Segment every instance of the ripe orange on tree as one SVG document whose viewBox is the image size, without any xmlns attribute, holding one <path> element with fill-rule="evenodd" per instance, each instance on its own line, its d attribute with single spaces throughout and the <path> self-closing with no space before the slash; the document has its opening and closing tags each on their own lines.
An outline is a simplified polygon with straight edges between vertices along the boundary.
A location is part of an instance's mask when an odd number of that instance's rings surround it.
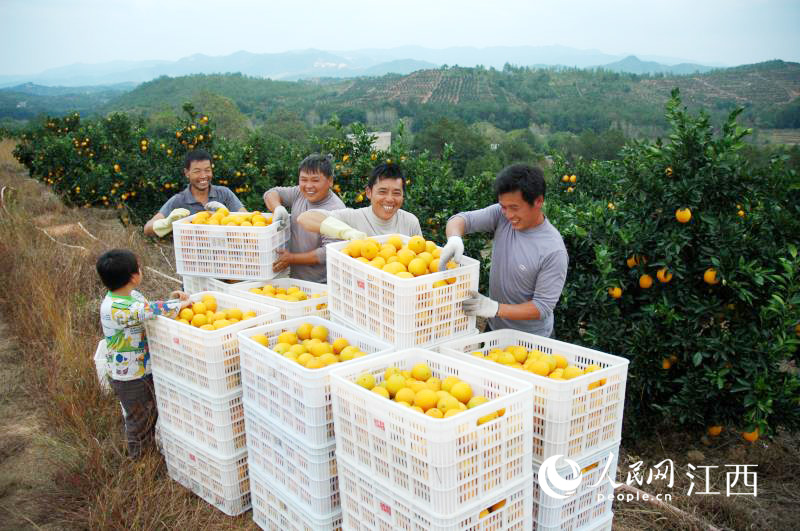
<svg viewBox="0 0 800 531">
<path fill-rule="evenodd" d="M 752 443 L 758 440 L 759 436 L 759 429 L 756 427 L 753 431 L 749 432 L 744 432 L 742 433 L 742 437 L 747 441 Z"/>
<path fill-rule="evenodd" d="M 690 221 L 692 216 L 691 210 L 688 208 L 681 208 L 676 210 L 675 215 L 678 222 L 682 223 L 686 223 Z"/>
<path fill-rule="evenodd" d="M 712 285 L 718 284 L 719 280 L 717 277 L 717 272 L 715 268 L 708 268 L 704 273 L 703 278 L 706 283 Z"/>
</svg>

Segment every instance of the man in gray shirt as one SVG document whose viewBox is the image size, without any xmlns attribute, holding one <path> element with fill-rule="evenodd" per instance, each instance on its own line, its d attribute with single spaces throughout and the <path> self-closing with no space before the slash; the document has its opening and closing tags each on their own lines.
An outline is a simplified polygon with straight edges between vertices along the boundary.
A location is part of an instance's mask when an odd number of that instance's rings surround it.
<svg viewBox="0 0 800 531">
<path fill-rule="evenodd" d="M 404 201 L 405 177 L 398 165 L 390 163 L 381 163 L 373 169 L 366 188 L 366 195 L 370 200 L 371 206 L 358 209 L 345 209 L 326 212 L 318 210 L 309 211 L 299 217 L 298 221 L 306 230 L 324 235 L 337 240 L 350 240 L 395 233 L 410 236 L 423 234 L 416 215 L 400 209 Z"/>
<path fill-rule="evenodd" d="M 291 218 L 291 237 L 288 250 L 278 250 L 278 259 L 273 265 L 273 270 L 279 272 L 291 265 L 290 276 L 297 279 L 321 283 L 326 283 L 326 254 L 325 245 L 333 241 L 317 233 L 310 232 L 302 228 L 298 222 L 299 216 L 310 209 L 331 210 L 342 209 L 346 207 L 337 195 L 330 190 L 333 183 L 333 169 L 330 156 L 312 154 L 305 158 L 299 166 L 299 185 L 292 187 L 274 187 L 263 194 L 266 207 L 273 212 L 274 222 L 283 223 Z M 286 208 L 291 209 L 291 217 Z"/>
<path fill-rule="evenodd" d="M 456 214 L 449 219 L 446 228 L 448 241 L 441 253 L 440 268 L 444 269 L 448 260 L 461 258 L 464 248 L 461 236 L 474 232 L 493 232 L 494 236 L 490 274 L 490 298 L 476 292 L 463 305 L 465 313 L 487 318 L 489 329 L 511 328 L 547 337 L 553 334 L 553 310 L 560 297 L 566 277 L 568 262 L 568 255 L 560 233 L 546 218 L 542 212 L 545 190 L 544 176 L 540 168 L 522 164 L 516 164 L 503 169 L 496 178 L 494 187 L 499 202 L 483 209 Z"/>
<path fill-rule="evenodd" d="M 184 173 L 189 183 L 186 189 L 172 196 L 146 224 L 144 228 L 144 235 L 164 237 L 172 231 L 173 222 L 206 209 L 215 210 L 223 206 L 234 212 L 246 210 L 233 192 L 228 187 L 212 185 L 213 175 L 211 157 L 207 151 L 197 149 L 187 153 L 184 162 Z"/>
</svg>

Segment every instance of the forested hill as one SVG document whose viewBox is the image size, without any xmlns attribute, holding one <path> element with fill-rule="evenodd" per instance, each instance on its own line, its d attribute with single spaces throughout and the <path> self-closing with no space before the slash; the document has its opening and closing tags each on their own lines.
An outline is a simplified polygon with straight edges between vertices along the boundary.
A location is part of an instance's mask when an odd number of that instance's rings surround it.
<svg viewBox="0 0 800 531">
<path fill-rule="evenodd" d="M 200 75 L 177 78 L 161 78 L 144 84 L 111 102 L 106 110 L 146 111 L 178 106 L 201 90 L 222 95 L 234 101 L 241 111 L 257 123 L 278 108 L 291 110 L 310 122 L 327 120 L 335 111 L 344 121 L 358 120 L 386 126 L 391 124 L 379 122 L 405 116 L 418 119 L 439 114 L 456 115 L 467 122 L 488 121 L 503 129 L 526 127 L 531 123 L 546 124 L 552 130 L 579 132 L 588 129 L 599 131 L 614 126 L 662 126 L 663 105 L 673 87 L 680 87 L 685 103 L 691 107 L 699 106 L 722 116 L 738 105 L 745 106 L 744 122 L 761 127 L 800 127 L 800 123 L 785 123 L 800 95 L 800 64 L 773 61 L 687 76 L 643 76 L 601 70 L 508 68 L 502 70 L 453 67 L 418 71 L 404 76 L 394 75 L 346 80 L 287 82 L 264 80 L 238 75 Z"/>
<path fill-rule="evenodd" d="M 501 129 L 508 130 L 537 126 L 549 131 L 603 131 L 616 126 L 632 134 L 660 130 L 663 126 L 663 106 L 673 88 L 680 88 L 684 103 L 691 108 L 703 107 L 716 120 L 738 106 L 746 107 L 741 122 L 761 128 L 800 128 L 800 64 L 780 61 L 762 63 L 690 75 L 638 75 L 598 69 L 506 67 L 502 70 L 454 67 L 415 71 L 408 75 L 287 82 L 248 77 L 240 74 L 196 75 L 175 78 L 163 77 L 143 84 L 96 107 L 97 112 L 124 111 L 151 114 L 178 110 L 183 102 L 201 99 L 211 94 L 230 99 L 254 126 L 263 123 L 276 111 L 290 111 L 310 125 L 324 123 L 335 113 L 343 122 L 360 121 L 375 127 L 392 127 L 399 118 L 407 118 L 415 129 L 441 116 L 460 118 L 468 123 L 488 122 Z"/>
</svg>

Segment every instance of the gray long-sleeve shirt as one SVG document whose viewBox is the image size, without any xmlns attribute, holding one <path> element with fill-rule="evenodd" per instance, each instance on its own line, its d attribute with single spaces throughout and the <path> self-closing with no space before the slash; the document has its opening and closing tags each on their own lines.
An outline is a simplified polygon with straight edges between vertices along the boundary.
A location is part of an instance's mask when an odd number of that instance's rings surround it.
<svg viewBox="0 0 800 531">
<path fill-rule="evenodd" d="M 346 208 L 345 205 L 337 195 L 330 190 L 327 196 L 323 200 L 313 203 L 309 201 L 302 193 L 299 186 L 292 187 L 274 187 L 267 192 L 277 192 L 283 206 L 290 211 L 291 237 L 289 244 L 289 251 L 293 253 L 304 253 L 315 249 L 320 263 L 312 265 L 292 265 L 290 276 L 297 279 L 321 283 L 326 283 L 326 254 L 325 245 L 334 241 L 317 233 L 305 231 L 296 220 L 301 214 L 311 209 L 328 211 Z"/>
<path fill-rule="evenodd" d="M 510 328 L 547 337 L 552 336 L 553 324 L 553 311 L 559 299 L 565 282 L 568 263 L 568 255 L 560 233 L 546 218 L 537 227 L 516 231 L 502 213 L 500 205 L 495 204 L 483 209 L 457 214 L 466 221 L 466 233 L 479 232 L 493 232 L 494 236 L 490 274 L 490 297 L 499 303 L 512 304 L 532 302 L 540 312 L 540 320 L 512 320 L 495 317 L 488 321 L 492 329 Z"/>
</svg>

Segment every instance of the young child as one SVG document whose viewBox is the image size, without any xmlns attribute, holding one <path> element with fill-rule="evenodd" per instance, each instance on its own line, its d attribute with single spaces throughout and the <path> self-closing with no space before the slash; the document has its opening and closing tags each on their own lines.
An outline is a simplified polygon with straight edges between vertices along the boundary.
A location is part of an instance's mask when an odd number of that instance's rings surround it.
<svg viewBox="0 0 800 531">
<path fill-rule="evenodd" d="M 143 322 L 161 315 L 176 317 L 182 308 L 190 304 L 187 293 L 175 291 L 170 294 L 172 300 L 149 302 L 135 288 L 141 284 L 142 274 L 136 255 L 131 251 L 123 249 L 111 249 L 97 259 L 96 268 L 102 281 L 109 291 L 100 305 L 100 317 L 108 351 L 107 358 L 108 376 L 111 386 L 121 402 L 124 411 L 126 436 L 130 458 L 137 459 L 141 456 L 143 447 L 152 442 L 157 416 L 148 345 Z"/>
</svg>

